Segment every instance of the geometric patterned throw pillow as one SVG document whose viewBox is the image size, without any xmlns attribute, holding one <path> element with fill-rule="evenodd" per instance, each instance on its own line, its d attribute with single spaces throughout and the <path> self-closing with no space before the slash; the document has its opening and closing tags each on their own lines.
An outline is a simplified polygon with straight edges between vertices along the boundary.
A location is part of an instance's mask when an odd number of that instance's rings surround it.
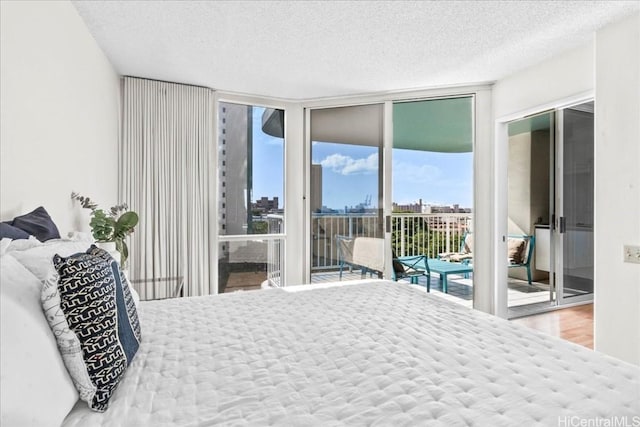
<svg viewBox="0 0 640 427">
<path fill-rule="evenodd" d="M 126 277 L 122 273 L 118 264 L 107 252 L 92 245 L 86 253 L 79 253 L 65 258 L 55 255 L 53 259 L 54 268 L 44 284 L 41 297 L 43 309 L 55 336 L 65 365 L 82 399 L 95 411 L 104 412 L 111 396 L 139 348 L 141 337 L 139 319 Z"/>
</svg>

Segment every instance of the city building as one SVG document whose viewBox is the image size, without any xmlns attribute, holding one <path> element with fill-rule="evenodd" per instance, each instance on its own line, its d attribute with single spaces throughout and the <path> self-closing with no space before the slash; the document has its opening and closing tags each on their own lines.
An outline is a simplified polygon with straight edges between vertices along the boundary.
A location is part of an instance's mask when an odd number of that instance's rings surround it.
<svg viewBox="0 0 640 427">
<path fill-rule="evenodd" d="M 396 212 L 401 212 L 422 213 L 423 211 L 423 206 L 422 199 L 419 199 L 418 203 L 409 204 L 405 204 L 401 205 L 394 202 L 393 205 L 393 211 Z"/>
<path fill-rule="evenodd" d="M 450 206 L 444 205 L 427 205 L 423 207 L 422 213 L 430 214 L 441 213 L 471 213 L 473 209 L 469 208 L 461 208 L 458 204 L 454 204 Z"/>
<path fill-rule="evenodd" d="M 247 227 L 251 220 L 251 213 L 246 208 L 250 205 L 252 189 L 251 174 L 246 173 L 250 168 L 252 145 L 249 140 L 251 133 L 247 130 L 251 128 L 252 107 L 239 104 L 221 103 L 218 124 L 220 129 L 219 140 L 219 169 L 218 178 L 221 183 L 218 211 L 219 233 L 227 235 L 246 234 Z"/>
<path fill-rule="evenodd" d="M 260 211 L 263 213 L 267 213 L 274 212 L 278 211 L 279 207 L 279 200 L 277 196 L 273 197 L 273 199 L 269 199 L 268 197 L 263 196 L 259 199 L 255 201 L 257 202 L 252 203 L 252 209 L 255 213 L 255 211 Z"/>
</svg>

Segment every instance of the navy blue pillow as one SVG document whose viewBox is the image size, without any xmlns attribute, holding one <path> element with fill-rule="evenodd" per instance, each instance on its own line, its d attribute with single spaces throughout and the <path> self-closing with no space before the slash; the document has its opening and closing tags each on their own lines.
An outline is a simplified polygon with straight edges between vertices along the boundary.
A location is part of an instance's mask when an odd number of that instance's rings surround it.
<svg viewBox="0 0 640 427">
<path fill-rule="evenodd" d="M 43 286 L 42 299 L 45 315 L 52 328 L 65 364 L 80 394 L 80 398 L 86 401 L 92 410 L 104 412 L 114 391 L 123 377 L 128 366 L 137 352 L 141 338 L 140 325 L 135 305 L 127 281 L 118 264 L 107 252 L 92 245 L 85 253 L 78 253 L 65 258 L 58 255 L 53 256 L 53 264 L 57 272 L 48 279 Z M 63 316 L 66 322 L 59 321 L 59 316 Z"/>
<path fill-rule="evenodd" d="M 31 235 L 34 235 L 39 241 L 43 242 L 51 239 L 60 238 L 60 235 L 57 227 L 47 212 L 43 207 L 38 207 L 37 209 L 27 214 L 14 218 L 12 225 L 22 230 Z"/>
<path fill-rule="evenodd" d="M 23 239 L 28 239 L 30 235 L 22 229 L 15 227 L 11 225 L 7 222 L 0 222 L 0 239 L 9 238 L 14 240 Z"/>
</svg>

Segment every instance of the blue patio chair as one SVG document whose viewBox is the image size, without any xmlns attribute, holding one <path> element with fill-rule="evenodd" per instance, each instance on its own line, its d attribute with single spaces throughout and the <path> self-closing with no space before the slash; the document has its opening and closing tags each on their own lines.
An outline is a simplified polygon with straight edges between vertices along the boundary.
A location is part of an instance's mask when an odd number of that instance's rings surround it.
<svg viewBox="0 0 640 427">
<path fill-rule="evenodd" d="M 514 260 L 510 258 L 509 261 L 508 268 L 521 267 L 526 268 L 528 281 L 528 285 L 532 285 L 531 261 L 535 246 L 535 236 L 531 235 L 509 235 L 508 238 L 509 243 L 513 241 L 521 240 L 525 242 L 525 246 L 522 251 L 522 255 L 521 259 Z"/>
<path fill-rule="evenodd" d="M 392 262 L 393 266 L 393 275 L 392 277 L 394 281 L 405 278 L 409 278 L 411 284 L 418 284 L 419 278 L 425 275 L 427 283 L 427 292 L 430 292 L 430 271 L 427 258 L 425 255 L 410 256 L 405 256 L 401 258 L 397 258 L 394 253 Z"/>
</svg>

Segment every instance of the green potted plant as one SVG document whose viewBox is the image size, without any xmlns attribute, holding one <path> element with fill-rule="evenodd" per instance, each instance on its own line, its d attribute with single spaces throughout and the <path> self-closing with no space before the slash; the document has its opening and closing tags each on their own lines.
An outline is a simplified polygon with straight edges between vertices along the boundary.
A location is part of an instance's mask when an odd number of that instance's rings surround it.
<svg viewBox="0 0 640 427">
<path fill-rule="evenodd" d="M 120 254 L 120 264 L 124 267 L 128 258 L 128 249 L 125 238 L 134 231 L 134 227 L 138 224 L 139 218 L 136 212 L 129 210 L 126 203 L 121 204 L 111 207 L 107 213 L 89 198 L 80 195 L 72 191 L 71 199 L 79 201 L 82 207 L 91 210 L 91 219 L 89 224 L 91 228 L 94 239 L 99 243 L 114 243 L 116 251 Z"/>
</svg>

